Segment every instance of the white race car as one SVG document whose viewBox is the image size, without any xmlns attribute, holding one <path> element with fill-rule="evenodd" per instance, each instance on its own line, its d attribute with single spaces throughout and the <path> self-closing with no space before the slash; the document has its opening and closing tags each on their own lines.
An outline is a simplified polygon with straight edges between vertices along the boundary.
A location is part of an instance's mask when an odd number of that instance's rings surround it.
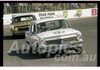
<svg viewBox="0 0 100 70">
<path fill-rule="evenodd" d="M 57 51 L 65 49 L 73 49 L 77 51 L 78 48 L 79 49 L 81 50 L 78 50 L 78 53 L 81 53 L 82 51 L 82 49 L 83 41 L 81 32 L 75 29 L 73 29 L 71 28 L 69 23 L 68 22 L 65 18 L 48 18 L 50 19 L 45 19 L 33 21 L 32 20 L 31 25 L 29 31 L 26 31 L 25 33 L 25 37 L 26 41 L 34 51 L 44 53 L 48 52 L 49 49 L 49 52 L 53 50 L 54 51 L 56 47 L 56 49 Z"/>
</svg>

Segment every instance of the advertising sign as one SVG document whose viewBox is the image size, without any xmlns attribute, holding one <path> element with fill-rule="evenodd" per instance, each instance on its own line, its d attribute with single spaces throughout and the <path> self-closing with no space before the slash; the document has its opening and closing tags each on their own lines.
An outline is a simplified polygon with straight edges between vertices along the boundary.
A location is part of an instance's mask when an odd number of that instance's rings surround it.
<svg viewBox="0 0 100 70">
<path fill-rule="evenodd" d="M 92 9 L 91 13 L 92 11 L 92 16 L 96 16 L 97 14 L 97 9 Z"/>
<path fill-rule="evenodd" d="M 97 8 L 92 8 L 88 9 L 84 9 L 72 10 L 66 10 L 58 11 L 54 11 L 50 12 L 52 11 L 48 12 L 44 12 L 32 13 L 28 13 L 27 14 L 31 14 L 35 15 L 37 19 L 42 19 L 51 18 L 58 17 L 71 18 L 75 18 L 86 17 L 97 16 Z M 5 14 L 3 18 L 4 20 L 4 26 L 6 24 L 10 24 L 11 23 L 12 15 L 20 15 L 20 14 Z M 22 15 L 26 14 L 26 13 L 21 13 L 21 16 Z M 8 17 L 9 17 L 9 18 L 8 19 Z"/>
</svg>

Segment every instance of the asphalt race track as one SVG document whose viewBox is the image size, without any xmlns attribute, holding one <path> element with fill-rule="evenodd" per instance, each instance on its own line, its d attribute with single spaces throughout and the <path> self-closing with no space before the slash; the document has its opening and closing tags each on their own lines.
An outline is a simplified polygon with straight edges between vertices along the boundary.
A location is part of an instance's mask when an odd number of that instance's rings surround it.
<svg viewBox="0 0 100 70">
<path fill-rule="evenodd" d="M 9 25 L 5 25 L 3 28 L 3 36 L 4 34 L 3 39 L 3 61 L 4 66 L 96 66 L 97 64 L 97 17 L 90 17 L 86 18 L 82 18 L 74 19 L 70 19 L 68 20 L 73 28 L 74 28 L 81 31 L 83 35 L 83 41 L 84 39 L 83 48 L 83 53 L 79 55 L 66 55 L 67 58 L 73 56 L 77 56 L 80 58 L 77 60 L 71 60 L 73 61 L 65 60 L 65 61 L 61 59 L 63 58 L 59 57 L 57 58 L 61 60 L 57 61 L 56 62 L 53 55 L 53 58 L 51 54 L 51 57 L 47 58 L 43 58 L 36 54 L 37 55 L 31 54 L 33 53 L 25 54 L 20 54 L 22 53 L 17 54 L 15 53 L 17 52 L 13 51 L 12 52 L 8 54 L 8 51 L 11 46 L 15 40 L 16 41 L 18 42 L 19 51 L 20 51 L 23 44 L 24 44 L 28 45 L 25 43 L 25 39 L 24 36 L 15 37 L 17 38 L 11 36 L 10 27 Z M 62 53 L 61 55 L 63 55 Z M 93 59 L 94 57 L 94 61 Z"/>
</svg>

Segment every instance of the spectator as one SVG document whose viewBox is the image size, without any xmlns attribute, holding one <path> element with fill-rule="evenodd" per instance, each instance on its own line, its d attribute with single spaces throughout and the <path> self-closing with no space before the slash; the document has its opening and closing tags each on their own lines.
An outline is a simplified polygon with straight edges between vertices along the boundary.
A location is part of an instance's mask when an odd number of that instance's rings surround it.
<svg viewBox="0 0 100 70">
<path fill-rule="evenodd" d="M 27 8 L 27 9 L 30 13 L 32 10 L 32 3 L 28 3 Z"/>
<path fill-rule="evenodd" d="M 85 7 L 88 8 L 88 3 L 85 3 Z"/>
<path fill-rule="evenodd" d="M 51 10 L 51 3 L 48 3 L 48 10 Z"/>
<path fill-rule="evenodd" d="M 7 3 L 7 13 L 10 13 L 10 5 L 11 4 Z"/>
<path fill-rule="evenodd" d="M 32 12 L 32 3 L 29 3 L 30 8 L 30 12 Z"/>
<path fill-rule="evenodd" d="M 26 12 L 26 3 L 23 3 L 23 12 Z"/>
<path fill-rule="evenodd" d="M 90 3 L 90 8 L 94 8 L 95 7 L 94 3 Z"/>
<path fill-rule="evenodd" d="M 15 3 L 10 3 L 12 9 L 12 13 L 15 13 Z"/>
<path fill-rule="evenodd" d="M 45 7 L 43 6 L 45 6 L 44 3 L 41 3 L 41 9 L 43 12 Z"/>
<path fill-rule="evenodd" d="M 58 3 L 55 3 L 56 9 L 57 11 L 58 9 Z"/>
<path fill-rule="evenodd" d="M 41 7 L 40 3 L 37 7 L 36 5 L 37 10 L 40 11 L 42 10 Z"/>
<path fill-rule="evenodd" d="M 6 8 L 2 10 L 5 11 L 5 12 L 10 13 L 12 12 L 12 13 L 16 13 L 16 12 L 26 12 L 27 11 L 27 12 L 31 12 L 31 11 L 46 11 L 46 10 L 51 10 L 54 11 L 54 10 L 58 10 L 61 9 L 64 10 L 64 9 L 74 9 L 74 8 L 81 8 L 82 5 L 82 8 L 94 8 L 94 7 L 97 7 L 97 3 L 60 3 L 60 8 L 58 7 L 59 6 L 59 3 L 41 3 L 41 4 L 40 3 L 37 3 L 37 5 L 34 4 L 34 6 L 32 5 L 33 3 L 5 3 L 6 5 L 4 5 L 5 6 L 4 8 Z M 64 5 L 64 4 L 66 4 Z M 83 6 L 83 5 L 85 5 Z M 54 7 L 52 8 L 52 7 Z M 28 10 L 28 11 L 27 11 Z"/>
<path fill-rule="evenodd" d="M 20 8 L 19 12 L 23 13 L 22 12 L 23 3 L 19 3 L 19 8 Z"/>
<path fill-rule="evenodd" d="M 94 7 L 97 7 L 97 5 L 98 4 L 94 3 Z"/>
<path fill-rule="evenodd" d="M 34 12 L 38 11 L 38 6 L 33 6 L 32 9 L 32 11 L 36 11 Z"/>
<path fill-rule="evenodd" d="M 69 9 L 71 9 L 71 3 L 69 3 Z"/>
<path fill-rule="evenodd" d="M 64 3 L 61 3 L 61 9 L 64 10 Z"/>
<path fill-rule="evenodd" d="M 77 3 L 79 8 L 81 8 L 81 3 Z"/>
<path fill-rule="evenodd" d="M 28 13 L 30 10 L 30 3 L 28 3 L 27 7 Z"/>
<path fill-rule="evenodd" d="M 70 3 L 70 9 L 74 9 L 75 3 Z"/>
<path fill-rule="evenodd" d="M 55 10 L 55 3 L 53 3 L 53 10 Z"/>
<path fill-rule="evenodd" d="M 68 3 L 66 3 L 66 9 L 68 9 Z"/>
<path fill-rule="evenodd" d="M 47 11 L 48 9 L 47 5 L 44 3 L 44 10 Z"/>
<path fill-rule="evenodd" d="M 74 8 L 77 8 L 75 9 L 79 8 L 78 3 L 74 3 Z"/>
<path fill-rule="evenodd" d="M 15 13 L 18 13 L 19 11 L 19 4 L 17 3 L 15 3 L 14 7 Z"/>
</svg>

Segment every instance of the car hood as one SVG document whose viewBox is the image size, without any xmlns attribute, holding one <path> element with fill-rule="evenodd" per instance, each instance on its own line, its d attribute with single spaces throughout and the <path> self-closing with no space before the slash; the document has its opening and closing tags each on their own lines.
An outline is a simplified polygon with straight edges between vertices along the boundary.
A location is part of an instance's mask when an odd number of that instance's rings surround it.
<svg viewBox="0 0 100 70">
<path fill-rule="evenodd" d="M 15 27 L 27 26 L 29 26 L 31 21 L 27 22 L 20 22 L 13 24 Z"/>
<path fill-rule="evenodd" d="M 74 35 L 78 35 L 76 34 L 80 33 L 80 31 L 70 28 L 65 28 L 67 29 L 61 29 L 48 31 L 37 34 L 37 36 L 44 39 L 48 38 L 52 38 L 65 36 L 70 35 L 68 36 Z"/>
</svg>

